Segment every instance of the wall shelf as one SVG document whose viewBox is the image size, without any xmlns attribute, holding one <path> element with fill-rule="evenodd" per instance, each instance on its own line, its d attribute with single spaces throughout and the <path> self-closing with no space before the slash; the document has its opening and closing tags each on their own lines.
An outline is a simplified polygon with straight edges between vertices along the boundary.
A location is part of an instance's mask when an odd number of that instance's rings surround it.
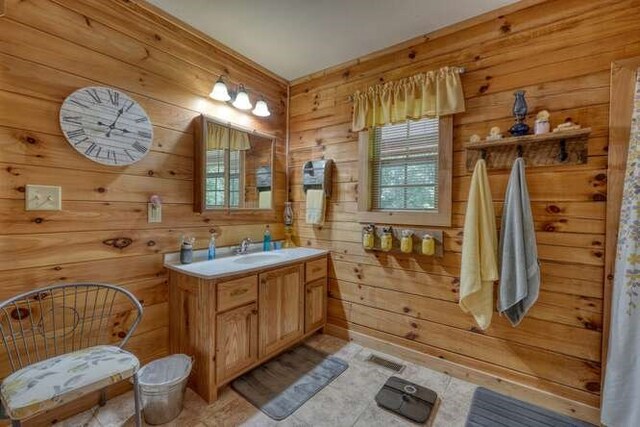
<svg viewBox="0 0 640 427">
<path fill-rule="evenodd" d="M 383 232 L 382 229 L 385 225 L 375 224 L 375 229 L 374 248 L 364 250 L 371 252 L 378 252 L 390 254 L 402 254 L 400 243 L 402 236 L 402 231 L 408 229 L 413 231 L 412 239 L 413 245 L 412 254 L 427 257 L 443 258 L 444 254 L 444 234 L 442 230 L 438 230 L 419 227 L 390 226 L 393 237 L 392 249 L 389 251 L 383 251 L 380 246 L 380 240 Z M 429 234 L 435 241 L 435 254 L 431 256 L 423 255 L 421 251 L 422 239 L 425 234 Z"/>
<path fill-rule="evenodd" d="M 510 168 L 515 157 L 524 157 L 527 166 L 545 166 L 583 164 L 587 162 L 588 146 L 587 147 L 588 138 L 591 132 L 591 128 L 581 128 L 581 129 L 553 132 L 545 134 L 503 138 L 495 141 L 488 141 L 468 144 L 464 147 L 466 151 L 466 166 L 468 171 L 472 171 L 478 159 L 485 158 L 488 169 L 503 169 Z"/>
</svg>

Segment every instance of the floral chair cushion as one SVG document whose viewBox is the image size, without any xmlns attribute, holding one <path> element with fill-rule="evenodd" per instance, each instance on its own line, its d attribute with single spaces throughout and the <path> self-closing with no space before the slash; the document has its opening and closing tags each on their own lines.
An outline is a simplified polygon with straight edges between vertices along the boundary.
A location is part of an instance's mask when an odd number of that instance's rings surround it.
<svg viewBox="0 0 640 427">
<path fill-rule="evenodd" d="M 139 369 L 140 363 L 134 355 L 118 347 L 112 346 L 95 346 L 37 362 L 13 373 L 4 380 L 0 387 L 0 396 L 7 412 L 11 419 L 20 420 L 28 418 L 38 413 L 97 390 L 130 377 Z"/>
</svg>

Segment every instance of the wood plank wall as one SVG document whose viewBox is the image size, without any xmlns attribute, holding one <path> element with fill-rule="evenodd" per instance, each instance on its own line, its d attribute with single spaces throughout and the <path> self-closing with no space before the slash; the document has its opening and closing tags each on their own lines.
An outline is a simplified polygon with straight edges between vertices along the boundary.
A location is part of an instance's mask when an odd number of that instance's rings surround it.
<svg viewBox="0 0 640 427">
<path fill-rule="evenodd" d="M 202 112 L 277 136 L 276 209 L 271 227 L 277 238 L 282 234 L 280 221 L 285 192 L 285 134 L 287 83 L 272 76 L 148 10 L 144 3 L 124 0 L 6 0 L 6 16 L 0 18 L 0 300 L 31 289 L 56 282 L 95 281 L 119 284 L 133 291 L 145 306 L 145 316 L 129 346 L 144 363 L 167 354 L 167 274 L 162 265 L 163 253 L 177 250 L 181 233 L 194 233 L 200 247 L 206 246 L 211 228 L 220 231 L 219 245 L 235 244 L 246 235 L 259 241 L 265 224 L 250 224 L 247 219 L 219 220 L 213 215 L 192 213 L 193 119 Z M 63 138 L 58 123 L 58 113 L 62 100 L 77 88 L 92 85 L 111 86 L 127 92 L 146 109 L 155 127 L 152 151 L 141 161 L 129 167 L 105 167 L 88 160 L 75 152 Z M 218 74 L 227 74 L 233 84 L 244 83 L 254 99 L 263 94 L 273 114 L 269 119 L 255 119 L 207 98 Z M 28 184 L 62 185 L 62 212 L 24 212 L 24 186 Z M 159 194 L 164 201 L 162 224 L 147 224 L 146 203 L 151 194 Z M 131 238 L 133 244 L 121 250 L 108 245 L 103 241 L 120 237 Z M 5 364 L 0 375 L 6 375 Z"/>
<path fill-rule="evenodd" d="M 329 324 L 385 340 L 592 406 L 599 406 L 601 358 L 603 286 L 610 68 L 613 60 L 640 54 L 640 2 L 625 0 L 552 0 L 544 2 L 531 2 L 501 15 L 497 14 L 458 29 L 446 29 L 420 39 L 292 82 L 290 96 L 290 195 L 298 212 L 295 230 L 300 244 L 331 249 Z M 409 256 L 366 253 L 359 244 L 361 225 L 355 222 L 358 180 L 357 135 L 350 130 L 351 106 L 348 98 L 355 90 L 447 65 L 464 66 L 467 71 L 462 77 L 468 111 L 454 117 L 453 225 L 445 231 L 445 257 L 437 260 Z M 512 123 L 513 90 L 526 89 L 530 112 L 528 121 L 531 125 L 538 110 L 549 109 L 553 126 L 569 118 L 593 129 L 589 144 L 589 157 L 586 165 L 529 169 L 527 177 L 535 220 L 543 280 L 539 301 L 517 329 L 496 315 L 491 328 L 483 333 L 457 306 L 462 231 L 470 174 L 465 170 L 463 145 L 472 134 L 487 135 L 492 125 L 507 129 Z M 334 185 L 325 225 L 316 229 L 305 225 L 300 169 L 303 161 L 313 158 L 333 158 L 336 164 Z M 500 213 L 509 171 L 491 171 L 490 181 L 498 217 Z"/>
</svg>

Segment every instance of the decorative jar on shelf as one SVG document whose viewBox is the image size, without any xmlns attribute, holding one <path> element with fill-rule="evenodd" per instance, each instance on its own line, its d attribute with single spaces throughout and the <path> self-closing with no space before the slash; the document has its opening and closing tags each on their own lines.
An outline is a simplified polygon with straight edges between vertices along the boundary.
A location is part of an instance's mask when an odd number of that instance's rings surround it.
<svg viewBox="0 0 640 427">
<path fill-rule="evenodd" d="M 374 248 L 375 237 L 374 239 L 375 228 L 374 225 L 370 224 L 371 225 L 368 225 L 363 228 L 362 239 L 362 245 L 364 249 L 370 250 Z"/>
<path fill-rule="evenodd" d="M 413 230 L 403 230 L 402 232 L 401 245 L 401 252 L 406 253 L 411 253 L 413 250 Z"/>
<path fill-rule="evenodd" d="M 380 246 L 382 251 L 387 252 L 391 251 L 391 250 L 393 246 L 393 237 L 390 226 L 385 226 L 387 227 L 383 227 L 382 232 L 380 239 Z"/>
<path fill-rule="evenodd" d="M 425 234 L 422 239 L 422 244 L 421 251 L 423 255 L 431 256 L 435 255 L 435 239 L 429 234 Z"/>
</svg>

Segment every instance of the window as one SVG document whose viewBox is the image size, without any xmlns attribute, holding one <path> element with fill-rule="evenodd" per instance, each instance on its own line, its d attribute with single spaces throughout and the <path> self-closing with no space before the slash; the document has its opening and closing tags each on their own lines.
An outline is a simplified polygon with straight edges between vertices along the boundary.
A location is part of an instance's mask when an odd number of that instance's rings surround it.
<svg viewBox="0 0 640 427">
<path fill-rule="evenodd" d="M 206 184 L 205 188 L 206 204 L 208 208 L 240 207 L 242 183 L 242 172 L 244 160 L 243 152 L 238 150 L 228 150 L 207 150 L 206 169 Z M 225 185 L 228 181 L 229 185 Z"/>
<path fill-rule="evenodd" d="M 361 222 L 387 222 L 395 224 L 434 225 L 450 225 L 451 191 L 451 160 L 452 154 L 451 117 L 446 118 L 428 118 L 377 127 L 360 134 L 360 160 L 365 167 L 360 168 L 359 203 L 359 218 Z"/>
</svg>

